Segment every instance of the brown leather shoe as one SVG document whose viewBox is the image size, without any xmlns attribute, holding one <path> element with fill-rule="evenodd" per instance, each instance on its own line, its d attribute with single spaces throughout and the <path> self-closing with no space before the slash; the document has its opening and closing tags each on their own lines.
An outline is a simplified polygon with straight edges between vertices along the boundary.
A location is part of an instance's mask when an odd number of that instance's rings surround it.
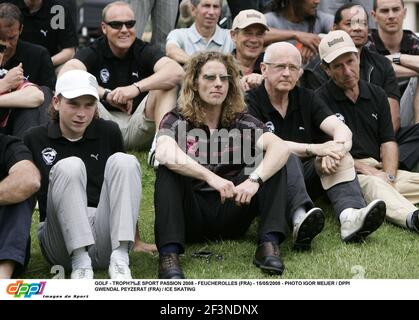
<svg viewBox="0 0 419 320">
<path fill-rule="evenodd" d="M 283 262 L 280 257 L 279 249 L 278 245 L 272 242 L 265 242 L 258 246 L 253 261 L 254 264 L 265 272 L 279 274 L 280 276 L 283 272 L 285 267 Z"/>
<path fill-rule="evenodd" d="M 160 255 L 159 258 L 159 266 L 158 277 L 161 279 L 185 279 L 184 275 L 180 266 L 179 258 L 178 254 L 174 253 L 169 253 L 171 254 Z"/>
</svg>

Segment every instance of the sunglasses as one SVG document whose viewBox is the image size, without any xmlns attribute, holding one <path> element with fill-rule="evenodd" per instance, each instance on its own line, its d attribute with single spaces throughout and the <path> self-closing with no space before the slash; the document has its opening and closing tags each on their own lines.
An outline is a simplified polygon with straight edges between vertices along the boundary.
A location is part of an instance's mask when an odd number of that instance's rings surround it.
<svg viewBox="0 0 419 320">
<path fill-rule="evenodd" d="M 129 20 L 127 21 L 113 21 L 105 22 L 105 24 L 109 25 L 112 29 L 121 30 L 124 25 L 128 29 L 130 29 L 134 27 L 136 23 L 136 20 Z"/>
<path fill-rule="evenodd" d="M 203 77 L 206 80 L 210 82 L 212 82 L 216 80 L 218 76 L 220 78 L 221 82 L 227 82 L 231 76 L 229 75 L 225 75 L 219 74 L 221 75 L 211 74 L 204 74 Z"/>
</svg>

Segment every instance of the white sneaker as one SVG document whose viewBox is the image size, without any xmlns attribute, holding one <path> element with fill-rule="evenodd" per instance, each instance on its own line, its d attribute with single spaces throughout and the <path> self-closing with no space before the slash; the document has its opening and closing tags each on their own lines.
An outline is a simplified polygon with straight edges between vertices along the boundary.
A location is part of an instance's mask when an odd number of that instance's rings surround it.
<svg viewBox="0 0 419 320">
<path fill-rule="evenodd" d="M 94 274 L 92 268 L 80 268 L 73 270 L 71 274 L 71 279 L 92 279 L 94 278 Z"/>
<path fill-rule="evenodd" d="M 386 205 L 384 201 L 377 199 L 369 203 L 366 207 L 359 209 L 352 209 L 352 212 L 346 216 L 346 220 L 341 221 L 341 237 L 344 242 L 362 242 L 370 234 L 379 228 L 384 221 L 386 213 Z"/>
<path fill-rule="evenodd" d="M 114 260 L 111 260 L 108 270 L 109 275 L 110 279 L 132 279 L 131 273 L 130 269 L 127 264 L 115 262 Z"/>
<path fill-rule="evenodd" d="M 297 224 L 294 225 L 293 231 L 294 249 L 297 250 L 309 250 L 311 247 L 311 243 L 315 236 L 319 234 L 322 230 L 324 226 L 325 220 L 323 212 L 321 208 L 314 207 L 306 213 L 302 220 Z"/>
</svg>

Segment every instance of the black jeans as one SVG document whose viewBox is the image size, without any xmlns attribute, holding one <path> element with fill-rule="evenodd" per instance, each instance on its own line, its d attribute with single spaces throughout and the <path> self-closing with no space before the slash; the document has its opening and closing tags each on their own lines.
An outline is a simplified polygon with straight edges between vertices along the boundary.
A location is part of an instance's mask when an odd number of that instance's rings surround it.
<svg viewBox="0 0 419 320">
<path fill-rule="evenodd" d="M 224 204 L 221 203 L 219 193 L 215 191 L 204 191 L 194 190 L 191 178 L 178 174 L 164 166 L 160 165 L 157 171 L 155 186 L 155 231 L 156 243 L 158 248 L 171 243 L 179 244 L 184 252 L 185 242 L 198 242 L 217 239 L 234 239 L 244 235 L 255 217 L 260 215 L 259 236 L 273 232 L 278 234 L 280 243 L 284 240 L 288 231 L 286 213 L 286 170 L 280 170 L 262 185 L 251 201 L 250 205 L 237 206 L 233 200 L 226 200 Z M 243 176 L 243 180 L 247 178 Z"/>
<path fill-rule="evenodd" d="M 320 178 L 316 172 L 313 158 L 303 163 L 304 169 L 304 177 L 309 195 L 315 200 L 325 193 L 331 202 L 333 208 L 336 216 L 338 219 L 341 212 L 345 209 L 350 208 L 354 208 L 356 209 L 364 207 L 366 204 L 362 194 L 357 175 L 353 181 L 340 183 L 325 191 L 321 185 Z"/>
</svg>

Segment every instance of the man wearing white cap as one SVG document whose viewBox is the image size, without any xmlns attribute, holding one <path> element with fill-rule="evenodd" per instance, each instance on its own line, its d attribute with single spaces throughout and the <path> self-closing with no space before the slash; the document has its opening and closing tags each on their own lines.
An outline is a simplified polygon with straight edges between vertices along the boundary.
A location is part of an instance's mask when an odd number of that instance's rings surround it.
<svg viewBox="0 0 419 320">
<path fill-rule="evenodd" d="M 38 197 L 41 222 L 38 227 L 38 236 L 43 255 L 51 264 L 64 266 L 65 270 L 71 270 L 71 279 L 93 279 L 93 269 L 108 268 L 110 278 L 131 279 L 128 251 L 133 244 L 138 216 L 141 192 L 141 173 L 139 163 L 135 157 L 124 153 L 122 135 L 116 123 L 97 118 L 98 84 L 95 77 L 86 71 L 72 70 L 64 73 L 58 78 L 50 112 L 51 122 L 44 126 L 35 127 L 27 131 L 24 137 L 24 142 L 32 152 L 35 163 L 42 175 L 41 188 Z"/>
<path fill-rule="evenodd" d="M 264 38 L 266 31 L 269 30 L 266 23 L 266 19 L 264 15 L 258 11 L 251 9 L 247 10 L 243 10 L 234 18 L 232 28 L 230 34 L 236 48 L 232 53 L 235 57 L 241 68 L 241 82 L 244 90 L 246 91 L 259 85 L 260 85 L 263 79 L 260 69 L 260 64 L 263 60 Z"/>
<path fill-rule="evenodd" d="M 385 215 L 385 203 L 380 200 L 372 201 L 367 207 L 364 201 L 354 168 L 354 161 L 348 152 L 352 145 L 352 135 L 348 127 L 340 122 L 320 99 L 310 90 L 296 86 L 298 79 L 302 73 L 302 57 L 297 48 L 288 42 L 278 42 L 267 47 L 261 68 L 264 79 L 263 84 L 257 88 L 248 92 L 247 102 L 250 113 L 259 119 L 277 135 L 285 141 L 292 152 L 301 159 L 296 166 L 287 162 L 287 180 L 292 182 L 300 170 L 304 175 L 305 184 L 311 197 L 316 198 L 326 193 L 341 224 L 341 239 L 346 242 L 358 242 L 362 241 L 383 223 Z M 298 225 L 301 218 L 298 210 L 293 215 L 294 225 Z M 316 224 L 318 219 L 311 218 L 311 229 Z M 322 143 L 324 134 L 333 139 Z"/>
<path fill-rule="evenodd" d="M 385 92 L 379 87 L 360 79 L 360 69 L 358 51 L 349 35 L 343 30 L 329 32 L 321 41 L 319 47 L 319 52 L 324 68 L 331 79 L 316 92 L 329 107 L 353 132 L 353 143 L 351 154 L 355 160 L 355 167 L 364 196 L 368 203 L 375 198 L 385 199 L 387 207 L 386 217 L 391 222 L 419 233 L 419 211 L 414 204 L 419 202 L 419 174 L 398 169 L 399 160 L 398 151 L 391 120 L 390 107 Z"/>
</svg>

